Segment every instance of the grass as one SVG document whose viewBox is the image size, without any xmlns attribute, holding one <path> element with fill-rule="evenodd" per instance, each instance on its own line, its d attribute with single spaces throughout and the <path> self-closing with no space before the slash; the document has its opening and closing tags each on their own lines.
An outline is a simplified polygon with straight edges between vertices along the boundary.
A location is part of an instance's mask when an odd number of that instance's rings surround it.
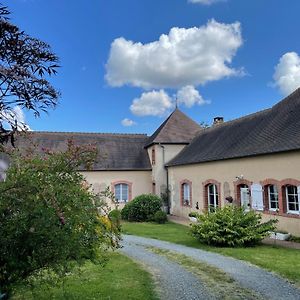
<svg viewBox="0 0 300 300">
<path fill-rule="evenodd" d="M 245 248 L 222 248 L 209 246 L 201 244 L 189 234 L 189 227 L 182 225 L 169 222 L 165 224 L 145 223 L 135 223 L 123 222 L 122 227 L 123 233 L 135 235 L 162 240 L 191 247 L 197 248 L 218 253 L 247 261 L 258 266 L 274 272 L 288 279 L 300 287 L 300 251 L 296 249 L 290 249 L 277 246 L 267 245 L 260 245 L 255 247 Z"/>
<path fill-rule="evenodd" d="M 174 252 L 166 250 L 153 247 L 148 247 L 148 249 L 157 254 L 164 256 L 170 260 L 174 261 L 192 273 L 196 275 L 209 291 L 212 294 L 218 299 L 230 300 L 239 299 L 249 299 L 247 300 L 261 299 L 261 297 L 253 291 L 242 287 L 231 277 L 221 270 L 205 263 L 201 263 L 190 258 L 184 255 Z"/>
<path fill-rule="evenodd" d="M 150 274 L 143 270 L 139 265 L 128 258 L 118 253 L 112 253 L 108 262 L 104 267 L 90 263 L 85 265 L 80 273 L 72 274 L 66 281 L 64 290 L 62 287 L 52 287 L 48 288 L 46 285 L 40 284 L 33 290 L 33 294 L 27 286 L 20 286 L 15 292 L 12 299 L 16 300 L 23 299 L 29 300 L 34 299 L 80 299 L 115 300 L 124 299 L 141 300 L 139 299 L 153 300 L 158 298 L 154 289 L 154 284 Z"/>
</svg>

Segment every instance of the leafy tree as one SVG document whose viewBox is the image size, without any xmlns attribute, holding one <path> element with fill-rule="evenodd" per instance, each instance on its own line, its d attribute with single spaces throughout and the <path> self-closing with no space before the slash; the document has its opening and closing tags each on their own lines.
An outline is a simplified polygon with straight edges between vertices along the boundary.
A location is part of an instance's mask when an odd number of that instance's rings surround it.
<svg viewBox="0 0 300 300">
<path fill-rule="evenodd" d="M 83 165 L 92 166 L 96 153 L 92 147 L 79 147 L 69 142 L 67 151 L 62 153 L 55 153 L 45 150 L 42 156 L 36 154 L 31 150 L 25 155 L 20 154 L 16 149 L 11 155 L 12 164 L 7 173 L 6 181 L 0 183 L 0 294 L 4 292 L 9 295 L 13 284 L 32 278 L 40 274 L 58 274 L 62 276 L 75 265 L 79 265 L 87 259 L 96 262 L 103 262 L 104 252 L 109 248 L 118 247 L 119 233 L 104 213 L 107 210 L 103 201 L 98 195 L 93 194 L 84 179 L 83 175 L 76 171 Z"/>
<path fill-rule="evenodd" d="M 17 124 L 15 118 L 14 107 L 17 106 L 33 111 L 35 116 L 40 116 L 41 111 L 47 112 L 48 108 L 53 108 L 57 103 L 59 97 L 59 93 L 49 82 L 47 78 L 57 73 L 58 65 L 58 58 L 52 51 L 49 45 L 35 38 L 31 37 L 10 22 L 9 17 L 10 13 L 6 7 L 0 4 L 0 145 L 10 140 L 13 144 L 13 136 L 16 130 L 23 128 L 25 124 Z M 9 123 L 12 130 L 6 129 L 4 123 Z"/>
</svg>

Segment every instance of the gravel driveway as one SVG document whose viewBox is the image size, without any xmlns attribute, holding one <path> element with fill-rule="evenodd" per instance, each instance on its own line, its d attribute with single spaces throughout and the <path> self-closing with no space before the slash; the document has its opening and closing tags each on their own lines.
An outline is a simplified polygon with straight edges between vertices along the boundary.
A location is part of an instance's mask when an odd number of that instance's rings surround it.
<svg viewBox="0 0 300 300">
<path fill-rule="evenodd" d="M 227 273 L 243 287 L 253 290 L 259 294 L 265 299 L 271 299 L 300 300 L 300 290 L 288 283 L 287 281 L 276 275 L 245 262 L 218 254 L 158 240 L 128 235 L 123 235 L 123 248 L 120 250 L 127 255 L 141 262 L 147 266 L 153 274 L 159 277 L 159 283 L 163 292 L 162 300 L 193 299 L 212 299 L 214 298 L 201 283 L 198 278 L 177 264 L 168 260 L 168 259 L 152 252 L 146 248 L 150 246 L 183 254 L 199 262 L 204 262 L 220 269 Z M 274 257 L 274 263 L 276 263 L 276 257 Z"/>
</svg>

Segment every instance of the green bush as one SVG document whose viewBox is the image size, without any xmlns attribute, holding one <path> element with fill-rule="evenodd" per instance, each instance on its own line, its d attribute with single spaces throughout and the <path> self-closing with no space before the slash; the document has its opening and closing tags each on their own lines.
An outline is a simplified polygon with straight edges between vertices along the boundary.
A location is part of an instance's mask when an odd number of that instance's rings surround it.
<svg viewBox="0 0 300 300">
<path fill-rule="evenodd" d="M 110 211 L 108 215 L 109 218 L 114 226 L 116 226 L 117 230 L 120 231 L 121 231 L 121 222 L 120 224 L 121 218 L 121 211 L 119 209 L 115 209 L 111 211 Z"/>
<path fill-rule="evenodd" d="M 113 209 L 115 210 L 110 211 L 108 215 L 111 221 L 117 221 L 121 219 L 121 211 L 117 209 Z"/>
<path fill-rule="evenodd" d="M 167 214 L 163 211 L 159 210 L 161 211 L 157 211 L 154 215 L 153 219 L 156 223 L 161 224 L 163 224 L 167 222 Z"/>
<path fill-rule="evenodd" d="M 196 212 L 191 212 L 187 215 L 190 217 L 197 217 L 198 215 L 198 213 Z"/>
<path fill-rule="evenodd" d="M 213 213 L 208 212 L 197 217 L 199 223 L 191 224 L 191 231 L 194 237 L 195 237 L 202 243 L 218 246 L 228 246 L 232 247 L 239 246 L 249 246 L 257 244 L 264 238 L 269 235 L 269 231 L 275 231 L 277 220 L 271 220 L 265 223 L 261 223 L 261 214 L 257 213 L 254 211 L 245 212 L 244 208 L 233 206 L 225 206 L 224 208 L 218 209 Z"/>
<path fill-rule="evenodd" d="M 136 221 L 138 222 L 149 221 L 153 220 L 154 216 L 156 212 L 161 210 L 161 206 L 162 202 L 160 198 L 158 196 L 150 194 L 142 194 L 133 199 L 132 201 L 126 204 L 121 213 L 122 217 L 122 219 L 130 221 Z"/>
<path fill-rule="evenodd" d="M 121 219 L 124 220 L 128 220 L 129 210 L 129 202 L 128 205 L 127 203 L 121 211 Z"/>
</svg>

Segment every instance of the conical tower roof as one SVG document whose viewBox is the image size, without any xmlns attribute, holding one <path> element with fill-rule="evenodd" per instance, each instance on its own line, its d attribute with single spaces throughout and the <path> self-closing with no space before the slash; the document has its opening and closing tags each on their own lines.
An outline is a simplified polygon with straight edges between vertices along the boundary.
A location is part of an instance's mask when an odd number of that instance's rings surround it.
<svg viewBox="0 0 300 300">
<path fill-rule="evenodd" d="M 149 147 L 153 144 L 163 143 L 161 144 L 189 144 L 190 142 L 201 129 L 201 126 L 194 121 L 177 108 L 176 108 L 164 122 L 160 126 L 148 140 L 145 147 Z"/>
</svg>

